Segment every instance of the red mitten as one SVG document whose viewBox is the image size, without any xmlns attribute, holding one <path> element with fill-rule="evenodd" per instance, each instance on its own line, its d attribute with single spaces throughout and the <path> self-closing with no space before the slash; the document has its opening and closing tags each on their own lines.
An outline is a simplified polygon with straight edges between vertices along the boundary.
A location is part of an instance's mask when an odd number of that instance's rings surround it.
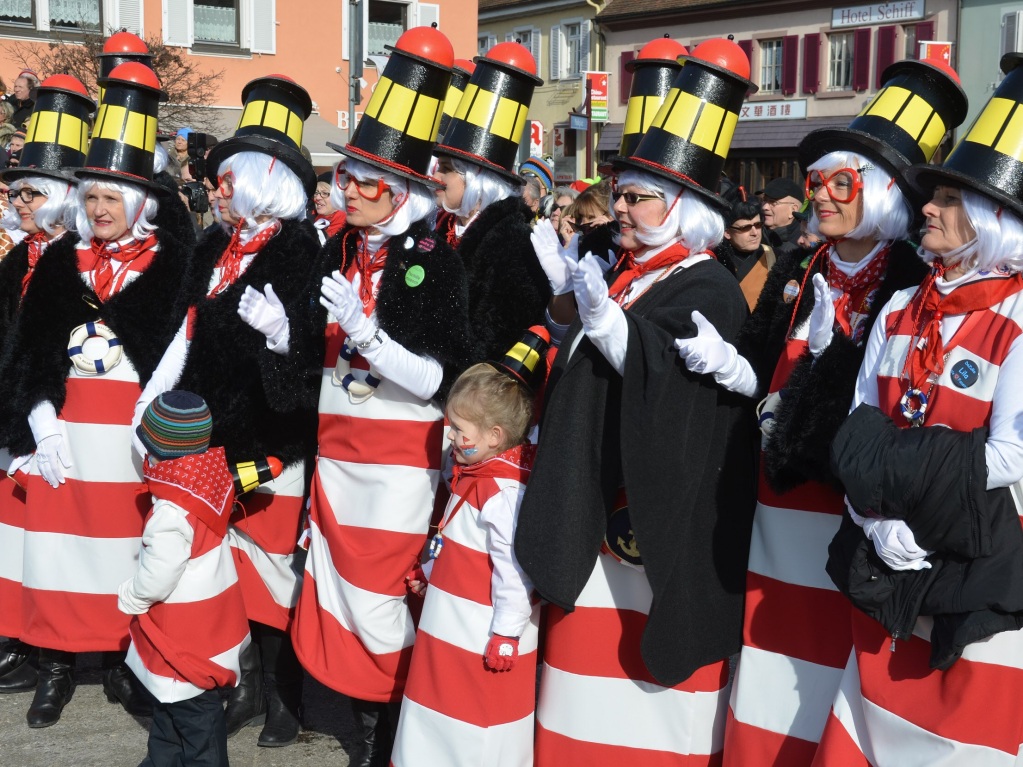
<svg viewBox="0 0 1023 767">
<path fill-rule="evenodd" d="M 410 592 L 418 596 L 422 597 L 428 584 L 428 580 L 421 564 L 415 566 L 404 578 Z"/>
<path fill-rule="evenodd" d="M 489 640 L 485 651 L 484 658 L 488 668 L 498 672 L 511 670 L 515 665 L 518 654 L 518 638 L 508 637 L 494 634 Z"/>
</svg>

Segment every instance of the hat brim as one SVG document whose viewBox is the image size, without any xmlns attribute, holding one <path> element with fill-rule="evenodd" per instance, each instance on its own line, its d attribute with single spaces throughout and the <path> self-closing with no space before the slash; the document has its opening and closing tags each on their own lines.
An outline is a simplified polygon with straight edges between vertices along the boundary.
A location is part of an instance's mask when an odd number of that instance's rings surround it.
<svg viewBox="0 0 1023 767">
<path fill-rule="evenodd" d="M 313 167 L 300 152 L 279 141 L 261 136 L 253 135 L 249 136 L 233 136 L 217 143 L 210 151 L 207 160 L 207 178 L 216 187 L 218 171 L 224 160 L 240 152 L 252 151 L 268 155 L 280 160 L 297 175 L 307 196 L 311 199 L 316 187 L 316 175 Z"/>
<path fill-rule="evenodd" d="M 934 165 L 914 165 L 905 172 L 906 179 L 913 189 L 915 194 L 925 201 L 931 199 L 935 186 L 944 185 L 969 189 L 989 198 L 1023 218 L 1023 202 L 1015 197 L 992 185 L 961 172 Z"/>
<path fill-rule="evenodd" d="M 502 177 L 502 179 L 509 181 L 521 187 L 525 184 L 525 178 L 479 156 L 451 147 L 443 145 L 437 145 L 434 149 L 433 155 L 445 155 L 477 165 Z"/>
<path fill-rule="evenodd" d="M 422 184 L 436 190 L 445 188 L 443 184 L 427 176 L 417 173 L 411 169 L 386 160 L 368 152 L 348 146 L 341 146 L 327 141 L 327 146 L 343 155 L 371 165 L 379 169 Z"/>
<path fill-rule="evenodd" d="M 120 183 L 134 184 L 162 196 L 168 196 L 175 193 L 159 183 L 136 176 L 107 169 L 85 168 L 80 168 L 72 171 L 74 176 L 80 180 L 95 178 L 102 180 L 111 180 Z"/>
<path fill-rule="evenodd" d="M 0 171 L 0 179 L 5 183 L 9 183 L 18 179 L 30 176 L 40 176 L 56 180 L 77 184 L 78 180 L 73 174 L 71 168 L 59 170 L 54 170 L 16 166 Z"/>
<path fill-rule="evenodd" d="M 731 209 L 731 204 L 718 194 L 703 187 L 691 180 L 673 172 L 667 168 L 641 159 L 630 157 L 614 156 L 610 161 L 615 171 L 625 168 L 653 174 L 697 193 L 707 202 L 714 206 L 719 212 L 726 213 Z"/>
<path fill-rule="evenodd" d="M 882 165 L 898 180 L 912 164 L 911 160 L 871 134 L 847 128 L 824 128 L 809 132 L 800 143 L 797 150 L 802 173 L 806 173 L 809 166 L 831 152 L 856 152 Z"/>
</svg>

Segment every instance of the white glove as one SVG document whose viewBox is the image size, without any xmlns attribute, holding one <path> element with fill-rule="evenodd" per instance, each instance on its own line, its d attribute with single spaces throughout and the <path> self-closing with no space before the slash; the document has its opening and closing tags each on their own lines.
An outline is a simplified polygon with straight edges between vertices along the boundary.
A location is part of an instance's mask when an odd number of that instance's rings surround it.
<svg viewBox="0 0 1023 767">
<path fill-rule="evenodd" d="M 932 553 L 919 547 L 910 528 L 903 520 L 883 518 L 866 518 L 858 515 L 846 499 L 846 506 L 852 520 L 863 528 L 865 535 L 872 541 L 877 554 L 887 566 L 894 570 L 900 571 L 929 569 L 933 566 L 924 558 Z"/>
<path fill-rule="evenodd" d="M 28 417 L 29 426 L 36 444 L 35 458 L 37 467 L 42 478 L 55 489 L 65 482 L 63 469 L 71 468 L 72 464 L 65 441 L 53 404 L 45 400 L 35 405 Z"/>
<path fill-rule="evenodd" d="M 808 345 L 811 353 L 816 359 L 825 350 L 832 340 L 835 320 L 835 310 L 828 283 L 822 274 L 814 274 L 812 281 L 814 290 L 815 302 L 809 321 L 808 332 Z"/>
<path fill-rule="evenodd" d="M 733 365 L 737 356 L 735 347 L 724 341 L 713 325 L 698 311 L 693 311 L 691 317 L 697 329 L 697 335 L 689 338 L 676 338 L 674 343 L 688 370 L 700 374 L 714 374 Z"/>
<path fill-rule="evenodd" d="M 370 343 L 378 327 L 364 314 L 362 300 L 350 282 L 341 275 L 336 269 L 332 275 L 322 278 L 320 303 L 335 317 L 343 330 L 357 345 Z"/>
<path fill-rule="evenodd" d="M 539 262 L 548 278 L 553 296 L 568 294 L 572 289 L 572 268 L 578 259 L 578 235 L 573 235 L 566 245 L 562 246 L 555 229 L 548 219 L 541 219 L 533 229 L 530 238 Z"/>
<path fill-rule="evenodd" d="M 275 293 L 271 284 L 266 284 L 262 293 L 248 285 L 240 299 L 237 311 L 242 320 L 252 328 L 262 333 L 267 339 L 268 348 L 286 354 L 290 332 L 290 324 L 283 305 Z"/>
<path fill-rule="evenodd" d="M 594 329 L 605 318 L 613 305 L 609 297 L 607 284 L 598 258 L 589 253 L 572 268 L 572 286 L 574 291 L 580 319 L 585 329 Z"/>
</svg>

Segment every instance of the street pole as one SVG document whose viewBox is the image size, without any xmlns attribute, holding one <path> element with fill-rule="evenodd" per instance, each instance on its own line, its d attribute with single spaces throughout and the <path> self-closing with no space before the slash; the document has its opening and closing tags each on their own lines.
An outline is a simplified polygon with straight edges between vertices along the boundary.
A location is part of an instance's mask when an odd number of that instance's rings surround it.
<svg viewBox="0 0 1023 767">
<path fill-rule="evenodd" d="M 586 137 L 585 170 L 584 178 L 591 178 L 593 174 L 591 170 L 592 166 L 592 97 L 592 82 L 588 76 L 586 82 L 586 96 L 585 105 L 587 122 Z"/>
<path fill-rule="evenodd" d="M 356 108 L 361 102 L 361 79 L 363 72 L 363 60 L 364 62 L 362 11 L 364 4 L 361 0 L 349 0 L 349 105 L 348 137 L 350 142 L 356 126 Z"/>
</svg>

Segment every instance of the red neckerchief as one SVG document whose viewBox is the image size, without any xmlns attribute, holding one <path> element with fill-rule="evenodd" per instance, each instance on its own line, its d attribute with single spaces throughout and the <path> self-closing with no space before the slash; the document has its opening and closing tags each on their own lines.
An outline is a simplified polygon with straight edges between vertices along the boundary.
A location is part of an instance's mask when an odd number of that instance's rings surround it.
<svg viewBox="0 0 1023 767">
<path fill-rule="evenodd" d="M 186 455 L 179 458 L 164 460 L 152 467 L 147 459 L 143 466 L 143 472 L 151 493 L 159 499 L 170 501 L 196 517 L 220 537 L 225 536 L 234 500 L 234 488 L 233 479 L 222 447 L 215 447 L 202 453 Z"/>
<path fill-rule="evenodd" d="M 346 215 L 345 211 L 336 211 L 329 216 L 323 216 L 317 215 L 315 221 L 326 221 L 325 234 L 328 239 L 338 233 L 344 226 L 346 222 Z"/>
<path fill-rule="evenodd" d="M 656 255 L 642 262 L 637 261 L 635 255 L 632 251 L 625 251 L 619 261 L 617 269 L 624 263 L 624 268 L 618 273 L 609 290 L 610 297 L 620 304 L 624 301 L 627 289 L 637 279 L 650 272 L 665 269 L 682 262 L 691 254 L 681 243 L 675 243 Z"/>
<path fill-rule="evenodd" d="M 375 253 L 370 255 L 368 251 L 368 237 L 363 230 L 351 229 L 348 234 L 355 233 L 359 237 L 356 248 L 356 256 L 350 264 L 344 276 L 351 282 L 357 272 L 360 276 L 359 292 L 364 308 L 364 312 L 367 317 L 371 316 L 375 308 L 375 298 L 373 288 L 372 277 L 377 273 L 383 270 L 386 264 L 387 252 L 386 240 Z"/>
<path fill-rule="evenodd" d="M 829 257 L 827 278 L 830 286 L 841 291 L 841 295 L 835 302 L 835 319 L 845 335 L 855 341 L 861 340 L 856 336 L 861 336 L 865 316 L 869 313 L 871 295 L 880 284 L 886 274 L 890 255 L 890 244 L 885 246 L 865 265 L 853 275 L 846 275 L 840 268 L 832 266 L 837 254 L 833 250 Z M 853 312 L 863 315 L 855 328 L 851 325 Z"/>
<path fill-rule="evenodd" d="M 92 272 L 91 280 L 93 289 L 99 299 L 104 302 L 118 293 L 123 286 L 129 271 L 144 272 L 152 260 L 157 242 L 156 234 L 150 234 L 143 240 L 133 240 L 123 245 L 113 242 L 92 238 L 89 250 L 79 249 L 77 253 L 80 272 Z M 111 264 L 111 257 L 116 257 L 121 263 L 115 272 Z"/>
<path fill-rule="evenodd" d="M 944 275 L 945 267 L 936 263 L 931 272 L 918 289 L 902 318 L 912 317 L 913 328 L 912 339 L 920 338 L 920 342 L 912 345 L 907 358 L 909 385 L 920 390 L 930 377 L 940 375 L 944 369 L 944 347 L 940 330 L 941 321 L 945 315 L 960 315 L 995 306 L 1023 289 L 1023 275 L 1017 273 L 1005 278 L 992 278 L 979 280 L 956 287 L 947 296 L 942 296 L 935 285 L 937 278 Z"/>
<path fill-rule="evenodd" d="M 447 242 L 454 248 L 458 247 L 461 238 L 457 235 L 456 230 L 457 218 L 455 214 L 445 211 L 439 216 L 437 227 L 437 231 L 444 236 Z"/>
<path fill-rule="evenodd" d="M 481 479 L 498 478 L 515 480 L 523 484 L 527 482 L 532 468 L 536 453 L 536 445 L 526 444 L 513 447 L 492 458 L 469 465 L 455 464 L 452 471 L 451 493 L 460 495 L 460 499 L 452 510 L 437 528 L 437 535 L 441 534 L 473 492 Z M 479 509 L 479 501 L 474 498 L 471 504 Z"/>
<path fill-rule="evenodd" d="M 23 278 L 22 283 L 21 297 L 24 298 L 26 292 L 31 278 L 35 268 L 43 252 L 44 245 L 48 242 L 48 235 L 44 232 L 37 232 L 26 237 L 24 241 L 28 244 L 28 268 Z"/>
<path fill-rule="evenodd" d="M 264 246 L 280 229 L 281 225 L 279 221 L 274 221 L 271 225 L 260 231 L 244 244 L 239 241 L 244 221 L 236 227 L 226 248 L 217 262 L 216 267 L 222 270 L 219 282 L 207 293 L 207 297 L 213 297 L 228 289 L 241 275 L 241 263 L 245 256 L 258 253 Z"/>
</svg>

